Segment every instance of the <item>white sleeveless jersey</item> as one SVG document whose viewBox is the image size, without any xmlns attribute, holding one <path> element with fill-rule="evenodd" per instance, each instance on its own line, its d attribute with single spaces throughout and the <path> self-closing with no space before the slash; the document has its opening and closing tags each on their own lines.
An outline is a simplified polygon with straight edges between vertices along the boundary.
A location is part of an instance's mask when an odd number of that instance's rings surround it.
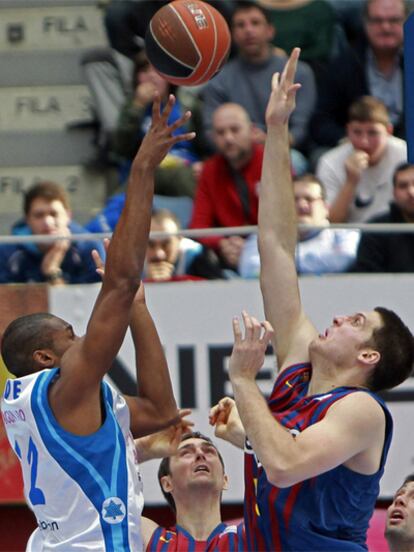
<svg viewBox="0 0 414 552">
<path fill-rule="evenodd" d="M 130 420 L 128 407 L 123 397 L 106 383 L 102 383 L 102 393 L 105 410 L 105 420 L 99 431 L 87 436 L 79 436 L 69 433 L 59 426 L 50 408 L 48 400 L 48 388 L 51 382 L 58 374 L 58 369 L 42 371 L 22 378 L 7 381 L 1 405 L 3 420 L 10 443 L 21 462 L 26 500 L 37 518 L 38 527 L 30 538 L 27 548 L 29 552 L 66 551 L 141 551 L 143 547 L 140 523 L 143 501 L 142 489 L 134 443 L 129 427 Z"/>
</svg>

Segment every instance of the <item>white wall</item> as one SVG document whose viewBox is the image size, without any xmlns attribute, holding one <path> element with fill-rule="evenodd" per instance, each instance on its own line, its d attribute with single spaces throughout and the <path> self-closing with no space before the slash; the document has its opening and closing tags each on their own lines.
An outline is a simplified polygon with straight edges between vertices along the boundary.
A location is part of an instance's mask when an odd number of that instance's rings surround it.
<svg viewBox="0 0 414 552">
<path fill-rule="evenodd" d="M 194 355 L 195 385 L 189 391 L 195 394 L 195 406 L 192 417 L 197 429 L 213 437 L 207 419 L 215 384 L 226 393 L 231 393 L 230 385 L 219 376 L 225 372 L 227 356 L 232 346 L 231 318 L 244 308 L 259 318 L 263 318 L 263 311 L 258 281 L 235 281 L 189 282 L 146 285 L 147 302 L 155 320 L 167 355 L 176 396 L 180 400 L 180 390 L 184 384 L 180 379 L 179 353 L 182 348 L 190 348 L 189 356 Z M 300 284 L 304 306 L 316 326 L 322 330 L 329 326 L 333 315 L 371 309 L 379 305 L 394 309 L 401 315 L 410 328 L 414 331 L 414 275 L 340 275 L 338 276 L 302 277 Z M 395 421 L 394 438 L 381 488 L 381 497 L 390 497 L 407 474 L 414 471 L 413 425 L 414 415 L 414 402 L 388 402 Z M 51 312 L 72 322 L 77 332 L 83 333 L 99 286 L 69 286 L 62 288 L 56 287 L 51 290 Z M 231 480 L 230 490 L 225 493 L 224 500 L 230 502 L 241 501 L 243 494 L 243 481 L 242 476 L 243 460 L 242 453 L 225 443 L 219 442 Z M 157 462 L 150 462 L 142 467 L 145 486 L 145 500 L 149 504 L 163 501 L 156 479 Z M 264 393 L 270 391 L 275 372 L 273 357 L 268 356 L 262 371 L 265 378 L 259 383 Z M 132 343 L 128 335 L 119 356 L 133 374 L 134 369 L 134 357 Z M 410 378 L 399 390 L 414 390 L 414 378 Z M 191 363 L 185 367 L 191 372 Z"/>
</svg>

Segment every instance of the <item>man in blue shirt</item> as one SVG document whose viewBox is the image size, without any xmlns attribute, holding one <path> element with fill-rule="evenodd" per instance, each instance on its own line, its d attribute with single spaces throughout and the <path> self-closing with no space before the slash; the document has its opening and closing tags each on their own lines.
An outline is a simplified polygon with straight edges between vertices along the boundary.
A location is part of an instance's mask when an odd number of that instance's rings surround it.
<svg viewBox="0 0 414 552">
<path fill-rule="evenodd" d="M 91 251 L 96 248 L 103 255 L 102 243 L 95 241 L 81 241 L 77 242 L 70 239 L 72 235 L 86 232 L 81 226 L 71 220 L 71 213 L 68 198 L 64 190 L 58 185 L 52 182 L 42 182 L 29 189 L 24 198 L 24 218 L 13 226 L 12 234 L 26 236 L 32 235 L 53 236 L 67 236 L 69 239 L 62 239 L 47 243 L 22 242 L 15 244 L 8 244 L 0 246 L 0 283 L 14 283 L 47 282 L 51 284 L 76 283 L 88 283 L 100 281 L 100 277 L 96 272 L 95 266 L 91 256 Z"/>
</svg>

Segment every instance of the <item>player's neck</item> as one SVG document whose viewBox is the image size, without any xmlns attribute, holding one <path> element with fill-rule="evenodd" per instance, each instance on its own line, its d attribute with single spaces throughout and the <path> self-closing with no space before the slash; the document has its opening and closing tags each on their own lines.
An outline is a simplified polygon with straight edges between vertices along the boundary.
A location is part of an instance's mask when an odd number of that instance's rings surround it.
<svg viewBox="0 0 414 552">
<path fill-rule="evenodd" d="M 216 496 L 210 498 L 203 496 L 203 493 L 189 493 L 187 500 L 176 502 L 177 509 L 176 520 L 177 524 L 179 525 L 192 535 L 194 539 L 203 541 L 207 540 L 212 531 L 222 522 L 220 510 L 220 498 Z"/>
<path fill-rule="evenodd" d="M 357 368 L 351 367 L 347 369 L 343 367 L 339 368 L 332 366 L 332 364 L 321 360 L 318 362 L 312 360 L 312 374 L 308 389 L 307 395 L 310 396 L 328 393 L 339 387 L 357 387 L 362 389 L 366 389 L 365 381 L 361 372 Z"/>
</svg>

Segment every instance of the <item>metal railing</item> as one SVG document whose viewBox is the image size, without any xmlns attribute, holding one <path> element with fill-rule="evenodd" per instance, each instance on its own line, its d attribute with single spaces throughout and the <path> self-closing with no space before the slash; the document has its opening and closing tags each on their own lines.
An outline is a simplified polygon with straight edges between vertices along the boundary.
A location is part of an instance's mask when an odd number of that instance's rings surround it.
<svg viewBox="0 0 414 552">
<path fill-rule="evenodd" d="M 300 230 L 335 229 L 357 229 L 362 232 L 377 233 L 414 233 L 414 223 L 344 223 L 342 224 L 331 224 L 327 226 L 297 225 Z M 194 229 L 181 229 L 175 233 L 155 232 L 151 233 L 151 237 L 158 238 L 163 238 L 173 235 L 178 235 L 195 239 L 216 236 L 247 235 L 257 233 L 259 227 L 255 226 L 239 226 L 237 227 Z M 31 235 L 26 236 L 20 235 L 0 235 L 0 244 L 27 243 L 50 243 L 62 239 L 69 239 L 72 241 L 85 241 L 98 240 L 111 237 L 112 233 L 90 233 L 74 234 L 69 236 Z"/>
</svg>

